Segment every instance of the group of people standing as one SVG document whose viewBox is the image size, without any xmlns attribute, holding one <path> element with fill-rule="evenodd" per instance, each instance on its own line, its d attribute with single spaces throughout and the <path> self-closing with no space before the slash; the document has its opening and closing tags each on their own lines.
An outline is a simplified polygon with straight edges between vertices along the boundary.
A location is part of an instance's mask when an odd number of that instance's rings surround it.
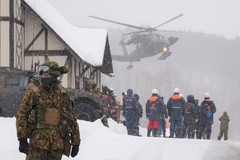
<svg viewBox="0 0 240 160">
<path fill-rule="evenodd" d="M 210 98 L 210 94 L 208 92 L 204 93 L 204 99 L 199 106 L 199 100 L 195 99 L 193 95 L 188 95 L 185 100 L 181 94 L 179 88 L 175 88 L 173 91 L 173 95 L 169 98 L 166 104 L 164 102 L 164 98 L 159 95 L 159 91 L 153 88 L 151 97 L 147 100 L 146 105 L 146 118 L 148 119 L 147 134 L 148 138 L 150 136 L 157 137 L 161 135 L 166 138 L 166 128 L 165 128 L 167 120 L 169 117 L 170 129 L 170 134 L 169 138 L 187 138 L 194 139 L 192 138 L 203 139 L 210 139 L 211 137 L 213 120 L 213 116 L 216 111 L 216 107 L 214 103 Z M 127 97 L 123 101 L 123 106 L 122 108 L 123 114 L 126 119 L 126 125 L 128 134 L 133 135 L 132 131 L 137 130 L 137 126 L 139 119 L 138 114 L 139 110 L 139 106 L 143 105 L 137 105 L 137 100 L 134 98 L 132 89 L 128 89 Z M 228 140 L 227 130 L 228 132 L 228 122 L 231 120 L 226 120 L 227 113 L 224 112 L 225 118 L 221 117 L 219 120 L 223 123 L 226 122 L 226 125 L 221 124 L 221 128 L 227 125 L 224 130 L 220 131 L 218 138 L 220 140 L 224 133 L 224 140 Z"/>
<path fill-rule="evenodd" d="M 213 117 L 213 116 L 216 111 L 216 107 L 214 103 L 210 98 L 210 94 L 208 92 L 204 93 L 204 99 L 200 105 L 199 107 L 198 102 L 198 100 L 194 98 L 193 94 L 187 96 L 187 100 L 185 101 L 184 97 L 180 95 L 180 91 L 177 87 L 176 89 L 175 87 L 173 95 L 168 99 L 167 106 L 168 114 L 170 118 L 169 120 L 170 124 L 170 137 L 185 138 L 183 137 L 194 138 L 195 133 L 196 131 L 196 138 L 198 139 L 202 139 L 203 137 L 204 132 L 206 136 L 206 139 L 210 139 L 212 131 Z"/>
<path fill-rule="evenodd" d="M 143 111 L 142 106 L 139 101 L 139 95 L 137 94 L 133 94 L 133 93 L 132 89 L 127 90 L 127 93 L 125 92 L 122 93 L 122 105 L 120 105 L 120 103 L 117 99 L 115 94 L 112 88 L 108 88 L 107 86 L 102 86 L 102 90 L 100 103 L 102 110 L 103 116 L 101 120 L 104 126 L 109 127 L 108 122 L 108 118 L 111 118 L 117 122 L 123 122 L 127 129 L 128 134 L 131 135 L 140 136 L 139 131 L 139 121 L 140 119 L 143 115 Z M 123 121 L 120 119 L 121 115 L 126 119 Z"/>
</svg>

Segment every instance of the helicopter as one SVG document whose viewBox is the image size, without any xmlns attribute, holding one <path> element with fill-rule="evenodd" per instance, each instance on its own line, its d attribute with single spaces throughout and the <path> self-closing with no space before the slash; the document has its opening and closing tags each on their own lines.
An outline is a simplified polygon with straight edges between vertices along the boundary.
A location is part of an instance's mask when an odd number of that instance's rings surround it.
<svg viewBox="0 0 240 160">
<path fill-rule="evenodd" d="M 118 61 L 125 62 L 129 62 L 131 63 L 127 66 L 127 70 L 133 68 L 132 62 L 139 62 L 143 58 L 149 57 L 162 53 L 160 57 L 157 59 L 162 60 L 164 60 L 169 57 L 172 53 L 169 47 L 178 41 L 179 37 L 166 37 L 158 33 L 155 32 L 160 30 L 158 30 L 158 28 L 184 15 L 180 14 L 178 15 L 159 25 L 155 27 L 145 27 L 137 26 L 125 23 L 115 21 L 102 18 L 94 16 L 89 16 L 87 17 L 94 18 L 100 20 L 125 26 L 132 28 L 138 29 L 138 31 L 131 32 L 122 34 L 122 38 L 120 42 L 119 43 L 121 46 L 123 51 L 123 55 L 112 55 L 112 59 Z M 135 49 L 129 53 L 126 47 L 126 46 L 130 46 L 128 45 L 135 45 Z M 124 40 L 129 36 L 128 40 Z M 170 31 L 164 31 L 167 32 L 172 32 Z"/>
</svg>

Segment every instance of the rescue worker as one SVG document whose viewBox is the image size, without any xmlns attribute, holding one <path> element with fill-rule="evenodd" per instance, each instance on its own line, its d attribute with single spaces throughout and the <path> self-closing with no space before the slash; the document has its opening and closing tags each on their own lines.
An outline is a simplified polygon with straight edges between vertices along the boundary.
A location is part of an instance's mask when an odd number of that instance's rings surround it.
<svg viewBox="0 0 240 160">
<path fill-rule="evenodd" d="M 167 107 L 166 106 L 164 102 L 164 97 L 160 97 L 163 101 L 164 106 L 163 107 L 161 110 L 159 122 L 159 128 L 157 132 L 157 136 L 158 136 L 160 137 L 162 133 L 164 138 L 165 136 L 166 138 L 166 119 L 168 119 Z"/>
<path fill-rule="evenodd" d="M 159 121 L 161 113 L 161 111 L 164 106 L 164 104 L 162 98 L 160 98 L 159 93 L 160 92 L 156 89 L 153 89 L 152 91 L 152 95 L 148 100 L 146 103 L 146 116 L 149 121 L 148 123 L 147 130 L 147 136 L 150 137 L 151 131 L 154 138 L 155 137 L 156 137 L 157 132 L 159 125 Z"/>
<path fill-rule="evenodd" d="M 224 114 L 219 118 L 220 123 L 221 121 L 220 126 L 220 132 L 218 138 L 218 140 L 222 140 L 221 139 L 224 134 L 224 140 L 226 141 L 228 138 L 228 132 L 230 119 L 226 111 L 222 113 Z"/>
<path fill-rule="evenodd" d="M 122 110 L 123 111 L 122 113 L 126 120 L 126 124 L 127 130 L 128 135 L 137 135 L 138 124 L 137 109 L 137 104 L 136 100 L 133 96 L 133 91 L 132 89 L 128 89 L 127 91 L 127 95 L 124 100 Z"/>
<path fill-rule="evenodd" d="M 104 126 L 109 128 L 108 121 L 109 116 L 110 118 L 110 112 L 111 108 L 109 95 L 108 93 L 109 89 L 108 87 L 103 85 L 102 88 L 102 92 L 100 100 L 100 104 L 103 114 L 103 119 L 102 117 L 101 121 Z"/>
<path fill-rule="evenodd" d="M 140 118 L 142 118 L 143 114 L 143 109 L 142 105 L 139 101 L 139 97 L 140 98 L 138 94 L 134 94 L 134 98 L 136 99 L 137 107 L 137 115 L 138 121 L 137 119 L 138 123 L 138 126 L 140 126 Z M 140 136 L 141 136 L 139 133 L 139 127 L 137 127 L 137 134 L 135 135 Z"/>
<path fill-rule="evenodd" d="M 113 101 L 115 101 L 115 105 L 113 107 L 111 111 L 111 116 L 114 121 L 119 122 L 120 118 L 120 110 L 121 108 L 120 103 L 117 99 L 117 96 L 114 92 L 113 96 L 115 100 Z"/>
<path fill-rule="evenodd" d="M 91 79 L 86 78 L 84 79 L 85 83 L 85 89 L 86 91 L 91 93 L 95 91 L 97 86 L 94 80 L 95 79 L 89 78 Z"/>
<path fill-rule="evenodd" d="M 183 117 L 184 115 L 183 125 L 184 123 L 183 132 L 183 137 L 186 137 L 192 139 L 194 138 L 195 121 L 195 120 L 197 116 L 197 109 L 195 104 L 194 97 L 193 95 L 188 95 L 187 98 L 187 102 L 184 108 L 184 112 Z"/>
<path fill-rule="evenodd" d="M 31 81 L 28 86 L 24 97 L 19 107 L 17 115 L 16 122 L 17 137 L 19 141 L 19 151 L 27 155 L 27 160 L 51 160 L 61 160 L 63 154 L 69 157 L 71 149 L 71 157 L 74 157 L 78 154 L 80 142 L 80 135 L 79 128 L 76 117 L 73 112 L 74 104 L 67 93 L 60 88 L 60 82 L 58 79 L 59 76 L 68 72 L 68 71 L 65 67 L 61 67 L 54 61 L 46 61 L 39 68 L 39 77 L 35 76 Z M 28 139 L 30 140 L 28 143 Z"/>
<path fill-rule="evenodd" d="M 120 120 L 123 125 L 126 126 L 126 121 L 122 113 L 123 111 L 122 110 L 122 106 L 121 104 L 121 111 Z M 127 95 L 127 93 L 126 92 L 122 92 L 122 103 L 123 104 L 125 99 Z"/>
<path fill-rule="evenodd" d="M 176 138 L 182 138 L 183 120 L 183 114 L 185 103 L 185 101 L 183 97 L 179 95 L 180 91 L 179 88 L 174 88 L 174 91 L 173 96 L 170 97 L 167 103 L 168 114 L 170 118 L 169 123 L 170 121 L 170 138 L 174 138 L 174 133 L 176 134 Z"/>
<path fill-rule="evenodd" d="M 196 139 L 199 132 L 199 128 L 200 124 L 199 126 L 200 119 L 199 121 L 200 117 L 200 113 L 199 115 L 200 111 L 199 101 L 200 100 L 196 99 L 194 100 L 197 111 L 197 116 L 195 120 L 195 126 L 194 135 L 194 139 L 196 136 Z"/>
<path fill-rule="evenodd" d="M 201 121 L 199 122 L 200 124 L 200 128 L 198 138 L 201 139 L 204 131 L 206 132 L 206 138 L 209 139 L 210 139 L 212 131 L 213 118 L 213 114 L 216 112 L 216 107 L 214 103 L 210 98 L 210 94 L 207 92 L 205 92 L 204 95 L 204 99 L 200 106 Z"/>
<path fill-rule="evenodd" d="M 111 111 L 113 110 L 116 105 L 116 100 L 114 96 L 115 93 L 114 92 L 113 88 L 109 88 L 108 93 L 109 97 L 110 111 L 110 116 L 113 120 L 114 119 Z"/>
<path fill-rule="evenodd" d="M 126 99 L 127 93 L 126 92 L 122 92 L 122 101 L 124 101 L 125 97 Z"/>
</svg>

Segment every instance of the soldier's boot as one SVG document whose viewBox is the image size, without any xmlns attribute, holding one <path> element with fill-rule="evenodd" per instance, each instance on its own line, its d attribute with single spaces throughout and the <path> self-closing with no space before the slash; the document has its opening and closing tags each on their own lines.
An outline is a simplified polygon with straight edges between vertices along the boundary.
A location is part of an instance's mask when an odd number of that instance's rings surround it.
<svg viewBox="0 0 240 160">
<path fill-rule="evenodd" d="M 209 140 L 211 136 L 209 132 L 206 137 L 207 137 L 208 141 Z"/>
<path fill-rule="evenodd" d="M 183 132 L 182 134 L 181 130 L 177 130 L 176 134 L 176 138 L 182 138 L 183 136 Z"/>
<path fill-rule="evenodd" d="M 131 132 L 133 136 L 136 136 L 137 134 L 137 130 L 135 129 L 131 129 Z"/>
<path fill-rule="evenodd" d="M 147 130 L 147 137 L 150 137 L 151 131 L 152 130 Z"/>
<path fill-rule="evenodd" d="M 139 129 L 136 129 L 136 131 L 135 135 L 138 136 L 143 136 L 139 134 Z"/>
<path fill-rule="evenodd" d="M 128 128 L 127 131 L 128 135 L 133 135 L 133 133 L 132 129 Z"/>
<path fill-rule="evenodd" d="M 228 136 L 226 135 L 224 135 L 224 139 L 225 141 L 228 140 Z"/>
<path fill-rule="evenodd" d="M 174 133 L 169 132 L 171 133 L 170 134 L 169 138 L 174 138 Z"/>
<path fill-rule="evenodd" d="M 166 130 L 163 130 L 163 137 L 166 137 Z"/>
<path fill-rule="evenodd" d="M 154 127 L 152 130 L 153 134 L 152 132 L 154 138 L 155 136 L 156 138 L 156 133 L 157 131 Z"/>
<path fill-rule="evenodd" d="M 196 132 L 194 130 L 192 134 L 192 139 L 196 138 L 195 137 Z"/>
<path fill-rule="evenodd" d="M 197 139 L 202 139 L 202 132 L 200 130 L 197 135 Z"/>
</svg>

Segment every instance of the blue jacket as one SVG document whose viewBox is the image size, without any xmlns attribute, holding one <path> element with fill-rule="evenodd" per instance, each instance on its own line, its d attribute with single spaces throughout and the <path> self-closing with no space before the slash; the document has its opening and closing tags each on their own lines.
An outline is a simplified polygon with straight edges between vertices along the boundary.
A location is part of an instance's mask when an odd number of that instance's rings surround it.
<svg viewBox="0 0 240 160">
<path fill-rule="evenodd" d="M 137 104 L 136 100 L 133 96 L 132 90 L 130 88 L 130 92 L 128 89 L 127 95 L 124 99 L 123 104 L 122 111 L 123 109 L 123 115 L 126 119 L 126 120 L 132 117 L 137 117 L 137 114 L 136 114 L 138 110 L 137 109 Z"/>
<path fill-rule="evenodd" d="M 198 114 L 197 109 L 194 102 L 187 102 L 184 108 L 184 115 L 183 113 L 184 117 L 184 123 L 189 124 L 195 124 L 195 120 L 198 116 L 196 115 Z"/>
<path fill-rule="evenodd" d="M 182 120 L 183 116 L 184 108 L 186 102 L 185 102 L 184 98 L 177 94 L 176 94 L 169 98 L 169 99 L 167 103 L 168 114 L 170 118 L 170 120 Z"/>
<path fill-rule="evenodd" d="M 202 116 L 202 121 L 205 122 L 213 123 L 213 115 L 216 111 L 216 107 L 214 103 L 211 99 L 205 99 L 201 104 L 200 109 L 200 113 Z M 211 116 L 209 117 L 207 117 L 208 112 L 211 112 Z"/>
<path fill-rule="evenodd" d="M 146 117 L 150 120 L 154 120 L 152 121 L 158 120 L 160 119 L 162 108 L 163 110 L 164 105 L 163 101 L 158 95 L 154 95 L 150 97 L 146 104 Z"/>
</svg>

